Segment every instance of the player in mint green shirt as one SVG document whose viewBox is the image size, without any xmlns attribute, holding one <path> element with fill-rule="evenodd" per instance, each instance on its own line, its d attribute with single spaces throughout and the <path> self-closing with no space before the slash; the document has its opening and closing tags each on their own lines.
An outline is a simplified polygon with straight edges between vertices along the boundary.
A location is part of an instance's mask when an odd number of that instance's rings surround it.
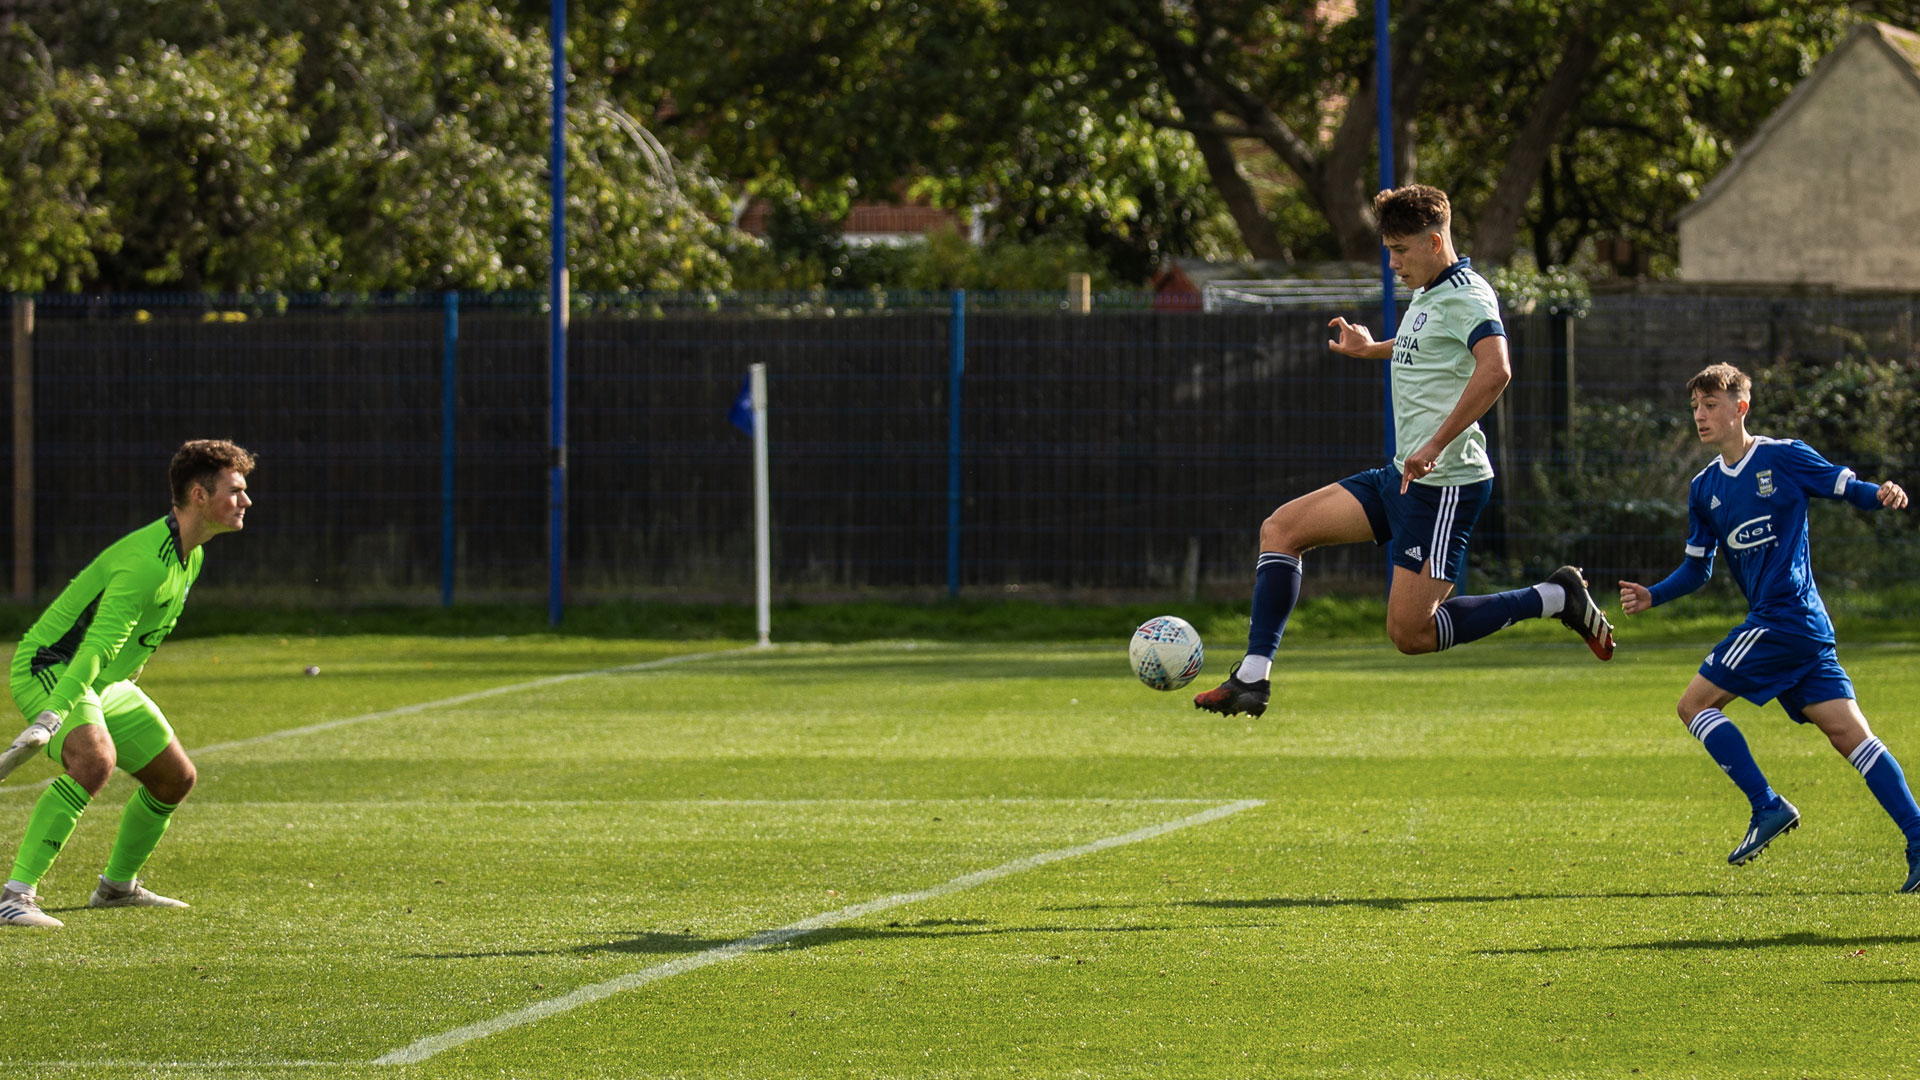
<svg viewBox="0 0 1920 1080">
<path fill-rule="evenodd" d="M 1449 597 L 1466 559 L 1471 529 L 1489 498 L 1494 475 L 1478 420 L 1494 405 L 1512 376 L 1497 294 L 1452 245 L 1448 196 L 1432 186 L 1412 185 L 1380 192 L 1373 203 L 1392 268 L 1414 293 L 1395 340 L 1376 343 L 1367 328 L 1336 317 L 1333 351 L 1366 360 L 1390 360 L 1396 455 L 1391 463 L 1320 488 L 1281 505 L 1261 526 L 1247 655 L 1220 686 L 1196 695 L 1195 707 L 1227 715 L 1264 713 L 1269 701 L 1271 661 L 1300 591 L 1303 553 L 1319 546 L 1366 541 L 1391 545 L 1393 572 L 1387 621 L 1388 636 L 1403 654 L 1431 653 L 1481 638 L 1523 619 L 1556 616 L 1583 638 L 1602 661 L 1613 655 L 1612 629 L 1588 593 L 1581 569 L 1562 566 L 1539 586 L 1482 596 Z"/>
<path fill-rule="evenodd" d="M 115 843 L 89 907 L 188 906 L 144 888 L 137 876 L 163 835 L 172 814 L 195 784 L 196 772 L 164 716 L 133 680 L 173 628 L 204 560 L 203 544 L 214 535 L 241 530 L 250 500 L 245 479 L 255 465 L 250 453 L 228 441 L 196 440 L 183 444 L 169 466 L 173 512 L 110 545 L 72 580 L 28 631 L 14 653 L 9 683 L 15 704 L 32 722 L 0 756 L 0 780 L 34 754 L 44 752 L 64 769 L 37 801 L 0 900 L 0 924 L 57 927 L 63 924 L 40 910 L 36 890 L 92 799 L 103 789 L 117 764 L 141 783 L 124 810 Z"/>
</svg>

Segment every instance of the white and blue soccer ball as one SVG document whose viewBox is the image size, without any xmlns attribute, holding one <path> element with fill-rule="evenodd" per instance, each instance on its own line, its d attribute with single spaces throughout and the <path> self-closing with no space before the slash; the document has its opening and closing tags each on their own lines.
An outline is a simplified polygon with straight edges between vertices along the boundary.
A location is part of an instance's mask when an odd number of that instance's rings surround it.
<svg viewBox="0 0 1920 1080">
<path fill-rule="evenodd" d="M 1204 662 L 1204 651 L 1200 636 L 1192 625 L 1177 616 L 1158 616 L 1140 625 L 1133 634 L 1128 650 L 1133 670 L 1142 683 L 1155 690 L 1170 691 L 1186 686 L 1198 675 Z"/>
</svg>

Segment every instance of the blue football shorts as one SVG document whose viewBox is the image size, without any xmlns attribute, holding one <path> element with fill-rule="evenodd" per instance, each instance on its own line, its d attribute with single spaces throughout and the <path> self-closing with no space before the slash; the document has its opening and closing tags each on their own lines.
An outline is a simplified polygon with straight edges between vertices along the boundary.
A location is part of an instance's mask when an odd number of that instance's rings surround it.
<svg viewBox="0 0 1920 1080">
<path fill-rule="evenodd" d="M 1390 465 L 1357 473 L 1338 482 L 1359 500 L 1371 525 L 1376 544 L 1391 544 L 1392 564 L 1420 573 L 1425 566 L 1431 578 L 1457 582 L 1464 567 L 1473 525 L 1491 497 L 1492 480 L 1446 487 L 1412 483 L 1405 494 L 1401 493 L 1402 472 Z"/>
<path fill-rule="evenodd" d="M 1837 699 L 1855 699 L 1855 693 L 1849 677 L 1838 661 L 1834 644 L 1778 631 L 1747 622 L 1734 629 L 1704 660 L 1698 673 L 1710 682 L 1759 706 L 1777 699 L 1790 718 L 1797 723 L 1809 722 L 1802 710 L 1809 705 Z"/>
</svg>

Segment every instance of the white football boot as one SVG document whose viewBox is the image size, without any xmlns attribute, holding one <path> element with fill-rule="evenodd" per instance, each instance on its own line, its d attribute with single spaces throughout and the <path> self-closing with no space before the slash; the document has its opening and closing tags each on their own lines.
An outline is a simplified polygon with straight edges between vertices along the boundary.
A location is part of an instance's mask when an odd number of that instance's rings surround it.
<svg viewBox="0 0 1920 1080">
<path fill-rule="evenodd" d="M 21 732 L 19 736 L 4 751 L 0 751 L 0 779 L 3 779 L 31 757 L 45 748 L 61 725 L 60 717 L 50 712 L 43 712 Z"/>
<path fill-rule="evenodd" d="M 23 893 L 10 889 L 0 889 L 0 924 L 7 925 L 57 928 L 64 925 L 61 921 L 46 914 L 41 910 L 36 893 L 31 890 Z"/>
<path fill-rule="evenodd" d="M 186 902 L 156 894 L 148 889 L 137 879 L 124 889 L 111 885 L 103 878 L 88 900 L 88 908 L 144 907 L 186 908 L 191 906 Z"/>
</svg>

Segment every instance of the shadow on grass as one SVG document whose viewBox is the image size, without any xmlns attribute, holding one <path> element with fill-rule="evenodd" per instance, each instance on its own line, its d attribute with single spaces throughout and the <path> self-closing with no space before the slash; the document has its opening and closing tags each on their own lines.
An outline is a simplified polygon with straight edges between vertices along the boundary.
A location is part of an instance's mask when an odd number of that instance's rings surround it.
<svg viewBox="0 0 1920 1080">
<path fill-rule="evenodd" d="M 497 950 L 430 954 L 410 954 L 408 958 L 446 960 L 571 955 L 591 957 L 608 954 L 652 956 L 675 956 L 701 953 L 729 946 L 770 951 L 808 949 L 850 942 L 973 937 L 1018 934 L 1092 934 L 1180 932 L 1195 928 L 1163 925 L 1103 927 L 1069 926 L 1019 926 L 993 927 L 984 919 L 927 919 L 908 924 L 893 921 L 882 927 L 831 927 L 795 932 L 785 938 L 755 943 L 756 939 L 781 935 L 783 931 L 770 931 L 741 938 L 710 938 L 671 932 L 641 932 L 611 941 L 550 949 Z"/>
<path fill-rule="evenodd" d="M 1186 906 L 1227 909 L 1360 908 L 1395 911 L 1415 906 L 1464 903 L 1471 904 L 1528 901 L 1549 901 L 1607 899 L 1653 899 L 1723 897 L 1727 894 L 1711 891 L 1671 892 L 1568 893 L 1564 894 L 1526 893 L 1400 897 L 1277 897 L 1183 901 Z"/>
<path fill-rule="evenodd" d="M 1718 939 L 1676 939 L 1646 942 L 1627 942 L 1607 945 L 1542 946 L 1526 948 L 1475 950 L 1481 955 L 1514 955 L 1606 951 L 1726 951 L 1784 947 L 1812 947 L 1852 949 L 1872 945 L 1920 944 L 1920 934 L 1852 936 L 1799 932 L 1762 937 Z M 1920 981 L 1915 979 L 1901 979 L 1893 981 Z"/>
</svg>

